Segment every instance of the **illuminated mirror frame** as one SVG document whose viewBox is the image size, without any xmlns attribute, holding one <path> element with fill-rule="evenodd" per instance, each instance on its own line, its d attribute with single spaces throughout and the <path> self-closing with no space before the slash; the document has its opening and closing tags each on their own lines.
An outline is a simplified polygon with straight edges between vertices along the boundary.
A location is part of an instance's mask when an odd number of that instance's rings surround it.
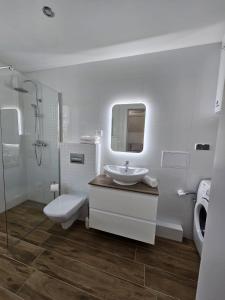
<svg viewBox="0 0 225 300">
<path fill-rule="evenodd" d="M 17 114 L 18 126 L 18 135 L 21 135 L 19 136 L 23 135 L 22 117 L 22 114 L 20 108 L 16 106 L 4 106 L 6 107 L 1 107 L 0 109 L 3 110 L 16 110 Z"/>
<path fill-rule="evenodd" d="M 108 133 L 108 148 L 110 152 L 116 155 L 131 156 L 138 156 L 142 155 L 146 153 L 148 140 L 147 137 L 148 137 L 146 128 L 149 128 L 149 122 L 150 124 L 149 115 L 149 107 L 147 102 L 146 101 L 134 100 L 119 100 L 110 105 L 109 114 Z M 136 104 L 141 104 L 145 106 L 145 122 L 144 131 L 143 146 L 143 150 L 140 152 L 132 152 L 116 151 L 112 150 L 111 145 L 112 125 L 112 115 L 113 107 L 116 105 L 133 105 L 131 104 L 138 105 Z"/>
</svg>

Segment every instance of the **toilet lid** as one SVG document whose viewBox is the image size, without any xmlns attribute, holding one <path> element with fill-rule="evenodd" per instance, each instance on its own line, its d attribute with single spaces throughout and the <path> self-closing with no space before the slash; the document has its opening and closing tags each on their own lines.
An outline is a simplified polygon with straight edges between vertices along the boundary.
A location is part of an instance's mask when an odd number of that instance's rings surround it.
<svg viewBox="0 0 225 300">
<path fill-rule="evenodd" d="M 52 201 L 46 206 L 45 206 L 43 210 L 44 212 L 47 216 L 56 217 L 66 217 L 71 215 L 75 213 L 81 207 L 84 202 L 86 198 L 86 196 L 81 194 L 77 194 L 73 195 L 62 195 L 58 197 Z"/>
</svg>

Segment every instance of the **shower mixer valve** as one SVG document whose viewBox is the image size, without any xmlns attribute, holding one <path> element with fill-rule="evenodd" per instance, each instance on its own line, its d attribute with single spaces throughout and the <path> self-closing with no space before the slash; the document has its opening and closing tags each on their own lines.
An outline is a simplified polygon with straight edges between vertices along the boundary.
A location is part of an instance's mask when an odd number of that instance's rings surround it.
<svg viewBox="0 0 225 300">
<path fill-rule="evenodd" d="M 43 141 L 39 140 L 36 140 L 38 141 L 34 141 L 36 142 L 32 144 L 33 146 L 40 147 L 46 147 L 49 145 Z"/>
</svg>

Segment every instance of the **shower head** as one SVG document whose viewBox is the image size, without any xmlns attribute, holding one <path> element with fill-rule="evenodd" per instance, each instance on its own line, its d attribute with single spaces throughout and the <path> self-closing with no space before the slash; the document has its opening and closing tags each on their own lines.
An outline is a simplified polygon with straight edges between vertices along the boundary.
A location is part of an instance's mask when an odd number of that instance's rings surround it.
<svg viewBox="0 0 225 300">
<path fill-rule="evenodd" d="M 21 80 L 19 75 L 17 74 L 13 74 L 11 77 L 10 87 L 14 90 L 20 93 L 28 93 L 28 90 L 24 88 L 23 88 Z"/>
<path fill-rule="evenodd" d="M 36 82 L 32 81 L 34 80 L 27 79 L 27 80 L 22 81 L 25 83 L 30 83 L 34 85 L 35 87 L 35 89 L 37 89 L 37 85 Z"/>
<path fill-rule="evenodd" d="M 29 92 L 25 89 L 21 87 L 14 87 L 13 89 L 18 92 L 24 93 L 28 93 Z"/>
</svg>

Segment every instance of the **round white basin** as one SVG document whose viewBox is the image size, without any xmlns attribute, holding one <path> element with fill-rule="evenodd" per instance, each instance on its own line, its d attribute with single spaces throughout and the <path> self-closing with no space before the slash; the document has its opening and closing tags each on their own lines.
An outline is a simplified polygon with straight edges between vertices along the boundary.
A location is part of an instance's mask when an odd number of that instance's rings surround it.
<svg viewBox="0 0 225 300">
<path fill-rule="evenodd" d="M 105 165 L 104 168 L 105 174 L 106 174 L 112 178 L 115 183 L 122 185 L 133 185 L 142 180 L 142 178 L 150 171 L 146 168 L 142 168 L 130 167 L 127 168 L 123 166 L 111 165 Z"/>
</svg>

